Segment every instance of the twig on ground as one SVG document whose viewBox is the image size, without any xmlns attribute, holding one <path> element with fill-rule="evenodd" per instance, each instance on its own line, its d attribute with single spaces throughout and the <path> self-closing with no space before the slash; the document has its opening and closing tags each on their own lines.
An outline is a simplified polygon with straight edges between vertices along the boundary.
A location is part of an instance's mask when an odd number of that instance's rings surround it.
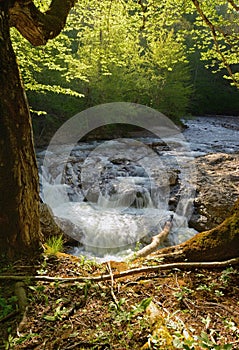
<svg viewBox="0 0 239 350">
<path fill-rule="evenodd" d="M 223 268 L 227 267 L 231 265 L 235 265 L 239 264 L 239 257 L 224 261 L 210 262 L 180 262 L 164 264 L 153 266 L 132 269 L 118 272 L 112 275 L 114 279 L 123 278 L 132 275 L 140 274 L 144 273 L 157 272 L 161 270 L 180 269 L 204 269 Z M 79 282 L 83 283 L 89 281 L 94 282 L 98 282 L 102 281 L 111 280 L 111 274 L 102 275 L 93 277 L 67 277 L 69 278 L 46 276 L 30 276 L 8 275 L 0 275 L 0 280 L 30 281 L 59 282 L 64 283 Z"/>
<path fill-rule="evenodd" d="M 110 344 L 104 343 L 100 343 L 86 342 L 82 341 L 67 347 L 67 348 L 64 349 L 67 350 L 71 350 L 77 348 L 79 349 L 79 347 L 89 348 L 93 348 L 95 346 L 99 347 L 97 348 L 107 349 L 111 349 Z"/>
<path fill-rule="evenodd" d="M 210 307 L 215 308 L 215 307 L 224 309 L 225 310 L 228 312 L 238 316 L 239 314 L 239 312 L 235 310 L 233 310 L 225 305 L 224 306 L 221 302 L 220 304 L 213 302 L 204 302 L 204 307 Z"/>
<path fill-rule="evenodd" d="M 107 262 L 107 266 L 111 279 L 111 286 L 110 284 L 111 293 L 113 300 L 117 307 L 118 308 L 119 308 L 119 304 L 116 296 L 114 292 L 114 279 L 112 271 L 110 262 Z"/>
<path fill-rule="evenodd" d="M 0 319 L 0 323 L 2 323 L 8 320 L 13 317 L 14 317 L 20 313 L 20 312 L 19 310 L 15 310 L 13 311 L 7 315 L 3 317 Z"/>
</svg>

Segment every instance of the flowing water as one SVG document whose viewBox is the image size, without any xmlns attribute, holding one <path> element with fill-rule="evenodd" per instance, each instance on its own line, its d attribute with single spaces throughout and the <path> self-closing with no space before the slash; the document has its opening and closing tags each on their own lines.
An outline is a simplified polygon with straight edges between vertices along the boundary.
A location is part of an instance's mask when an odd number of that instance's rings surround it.
<svg viewBox="0 0 239 350">
<path fill-rule="evenodd" d="M 192 213 L 195 193 L 196 173 L 194 166 L 193 157 L 212 152 L 234 152 L 239 150 L 238 138 L 239 134 L 238 119 L 227 120 L 218 118 L 200 118 L 185 121 L 188 127 L 184 133 L 162 140 L 158 138 L 120 139 L 97 142 L 79 142 L 73 148 L 65 146 L 57 146 L 54 152 L 45 151 L 38 153 L 38 157 L 41 170 L 41 180 L 42 198 L 51 207 L 57 223 L 67 234 L 79 242 L 79 246 L 73 249 L 74 254 L 82 254 L 88 257 L 95 257 L 105 260 L 112 259 L 120 259 L 131 253 L 139 243 L 143 245 L 149 243 L 151 237 L 161 231 L 166 221 L 173 215 L 173 227 L 165 245 L 173 245 L 184 241 L 193 236 L 196 231 L 188 227 L 188 221 Z"/>
</svg>

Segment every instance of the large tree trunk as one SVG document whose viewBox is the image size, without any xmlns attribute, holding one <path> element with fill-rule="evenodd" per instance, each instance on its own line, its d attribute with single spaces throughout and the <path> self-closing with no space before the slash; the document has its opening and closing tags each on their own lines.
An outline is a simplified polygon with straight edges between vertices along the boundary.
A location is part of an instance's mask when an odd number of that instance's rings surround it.
<svg viewBox="0 0 239 350">
<path fill-rule="evenodd" d="M 239 201 L 238 199 L 233 208 L 230 216 L 224 220 L 224 222 L 211 230 L 199 233 L 189 240 L 177 246 L 166 248 L 159 251 L 157 255 L 165 258 L 166 261 L 189 261 L 193 262 L 198 261 L 198 262 L 205 261 L 221 261 L 239 257 Z"/>
<path fill-rule="evenodd" d="M 0 253 L 2 257 L 14 258 L 19 255 L 28 254 L 32 254 L 35 250 L 39 248 L 40 236 L 38 182 L 38 172 L 33 144 L 31 120 L 26 97 L 20 77 L 15 55 L 11 43 L 9 31 L 9 20 L 8 15 L 9 11 L 10 1 L 0 2 L 0 55 L 1 59 L 0 64 Z"/>
</svg>

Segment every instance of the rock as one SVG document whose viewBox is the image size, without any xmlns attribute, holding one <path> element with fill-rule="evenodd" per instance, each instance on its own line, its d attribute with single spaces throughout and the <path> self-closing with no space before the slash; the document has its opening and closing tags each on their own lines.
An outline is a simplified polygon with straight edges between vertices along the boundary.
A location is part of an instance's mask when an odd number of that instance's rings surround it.
<svg viewBox="0 0 239 350">
<path fill-rule="evenodd" d="M 45 203 L 40 203 L 40 220 L 41 230 L 45 241 L 49 239 L 50 237 L 63 235 L 65 239 L 65 240 L 68 244 L 72 244 L 73 239 L 70 238 L 65 230 L 63 231 L 57 223 L 53 213 L 50 207 Z"/>
<path fill-rule="evenodd" d="M 232 207 L 239 195 L 239 154 L 230 155 L 222 153 L 218 153 L 214 154 L 211 154 L 197 158 L 195 160 L 198 173 L 197 175 L 196 196 L 194 203 L 195 208 L 189 224 L 198 231 L 202 231 L 211 229 L 221 223 L 228 215 Z"/>
<path fill-rule="evenodd" d="M 75 244 L 82 240 L 82 236 L 83 238 L 83 233 L 80 228 L 71 221 L 65 218 L 55 218 L 56 221 L 64 232 L 67 238 L 68 244 L 73 242 L 70 241 L 73 240 Z"/>
</svg>

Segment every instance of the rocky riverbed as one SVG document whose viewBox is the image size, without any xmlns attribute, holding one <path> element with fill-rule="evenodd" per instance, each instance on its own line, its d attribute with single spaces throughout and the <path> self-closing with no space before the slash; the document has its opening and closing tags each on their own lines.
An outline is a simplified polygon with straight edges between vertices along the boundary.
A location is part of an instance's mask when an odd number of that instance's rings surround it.
<svg viewBox="0 0 239 350">
<path fill-rule="evenodd" d="M 195 159 L 195 162 L 197 170 L 197 175 L 196 196 L 194 202 L 194 211 L 189 223 L 193 227 L 198 231 L 208 230 L 221 223 L 226 218 L 239 195 L 239 154 L 213 153 L 215 154 L 209 154 Z"/>
<path fill-rule="evenodd" d="M 153 232 L 159 229 L 170 213 L 174 213 L 174 225 L 175 229 L 170 239 L 170 244 L 176 244 L 191 237 L 193 232 L 207 230 L 222 222 L 229 212 L 239 193 L 239 117 L 198 117 L 184 121 L 187 127 L 182 134 L 182 140 L 175 146 L 175 140 L 167 140 L 167 142 L 149 137 L 130 141 L 121 139 L 102 144 L 98 142 L 80 143 L 72 152 L 67 162 L 64 166 L 64 175 L 59 183 L 59 178 L 62 165 L 47 170 L 51 177 L 50 186 L 50 203 L 53 207 L 53 212 L 63 230 L 73 238 L 87 242 L 85 231 L 94 238 L 98 235 L 97 245 L 101 244 L 103 232 L 109 231 L 104 245 L 108 245 L 108 239 L 116 239 L 120 233 L 125 234 L 123 244 L 141 239 L 145 234 L 138 234 L 139 229 Z M 56 230 L 57 226 L 52 222 L 44 206 L 42 206 L 42 228 L 49 233 Z M 59 209 L 58 203 L 66 195 L 71 202 L 70 207 L 65 204 Z M 46 153 L 42 152 L 37 155 L 41 165 Z M 157 212 L 161 214 L 161 219 L 156 220 Z M 62 198 L 60 191 L 67 189 Z M 135 231 L 135 236 L 130 237 L 131 231 Z M 109 213 L 109 207 L 113 206 L 113 212 Z M 76 207 L 74 202 L 83 203 Z M 126 226 L 121 226 L 125 220 Z M 186 224 L 187 220 L 189 224 L 189 230 Z M 146 145 L 141 149 L 141 144 Z M 119 223 L 119 229 L 115 228 Z M 97 230 L 101 225 L 101 231 Z"/>
<path fill-rule="evenodd" d="M 194 202 L 194 211 L 190 221 L 190 225 L 199 231 L 210 229 L 223 221 L 230 211 L 232 206 L 239 195 L 239 117 L 229 117 L 215 116 L 213 117 L 197 117 L 193 119 L 185 121 L 187 128 L 184 133 L 185 138 L 187 139 L 195 156 L 194 160 L 197 172 L 196 191 L 196 196 Z"/>
</svg>

